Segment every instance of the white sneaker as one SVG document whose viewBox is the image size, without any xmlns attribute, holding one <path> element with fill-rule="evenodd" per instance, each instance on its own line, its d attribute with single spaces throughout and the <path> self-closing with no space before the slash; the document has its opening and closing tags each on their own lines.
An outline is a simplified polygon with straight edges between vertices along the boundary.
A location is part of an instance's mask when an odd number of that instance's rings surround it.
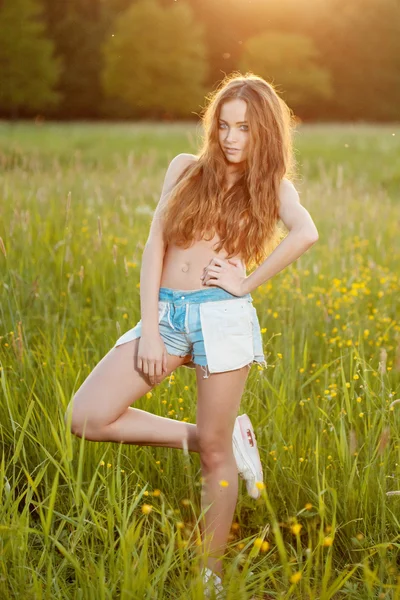
<svg viewBox="0 0 400 600">
<path fill-rule="evenodd" d="M 239 474 L 246 482 L 247 491 L 252 498 L 257 499 L 260 495 L 260 490 L 256 487 L 256 482 L 263 482 L 263 471 L 254 431 L 251 421 L 247 414 L 242 414 L 236 418 L 234 427 L 232 443 L 233 443 L 233 451 L 237 465 Z"/>
<path fill-rule="evenodd" d="M 214 587 L 215 595 L 216 600 L 222 600 L 225 596 L 225 591 L 222 585 L 222 581 L 220 577 L 209 568 L 205 567 L 202 571 L 202 578 L 204 586 L 204 596 L 207 598 L 212 598 L 209 583 L 210 579 Z"/>
</svg>

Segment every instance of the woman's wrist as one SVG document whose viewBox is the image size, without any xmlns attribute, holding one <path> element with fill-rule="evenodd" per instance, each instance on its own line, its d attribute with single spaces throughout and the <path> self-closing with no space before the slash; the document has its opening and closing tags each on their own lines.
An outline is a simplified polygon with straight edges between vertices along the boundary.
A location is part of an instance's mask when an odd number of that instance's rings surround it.
<svg viewBox="0 0 400 600">
<path fill-rule="evenodd" d="M 252 292 L 254 290 L 252 289 L 251 288 L 251 281 L 249 281 L 250 276 L 246 276 L 248 277 L 245 277 L 242 283 L 242 294 L 240 295 L 245 295 Z"/>
<path fill-rule="evenodd" d="M 159 333 L 159 325 L 157 321 L 154 323 L 148 323 L 144 324 L 142 320 L 141 331 L 143 335 L 158 335 Z"/>
</svg>

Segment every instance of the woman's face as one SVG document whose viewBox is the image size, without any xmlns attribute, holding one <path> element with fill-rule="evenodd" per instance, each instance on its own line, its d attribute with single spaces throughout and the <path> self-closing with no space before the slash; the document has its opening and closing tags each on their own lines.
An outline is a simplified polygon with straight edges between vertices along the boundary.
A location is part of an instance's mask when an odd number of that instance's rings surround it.
<svg viewBox="0 0 400 600">
<path fill-rule="evenodd" d="M 247 150 L 249 135 L 249 126 L 246 120 L 247 103 L 241 99 L 235 99 L 224 102 L 221 108 L 218 125 L 220 146 L 226 158 L 230 163 L 235 164 L 241 163 L 247 159 Z M 228 151 L 229 148 L 236 149 L 236 151 Z"/>
</svg>

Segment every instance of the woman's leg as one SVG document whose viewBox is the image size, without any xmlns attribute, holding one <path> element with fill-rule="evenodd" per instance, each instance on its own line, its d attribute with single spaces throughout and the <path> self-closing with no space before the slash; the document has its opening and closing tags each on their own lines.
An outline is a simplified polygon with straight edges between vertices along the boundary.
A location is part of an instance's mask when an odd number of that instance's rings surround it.
<svg viewBox="0 0 400 600">
<path fill-rule="evenodd" d="M 197 432 L 203 480 L 202 499 L 202 510 L 207 509 L 204 519 L 204 527 L 201 527 L 203 541 L 202 550 L 208 550 L 209 556 L 204 565 L 221 575 L 223 571 L 222 556 L 225 551 L 238 496 L 238 473 L 232 446 L 234 423 L 240 407 L 240 403 L 249 370 L 247 366 L 233 371 L 212 374 L 207 378 L 203 378 L 203 373 L 200 366 L 196 366 L 196 373 L 198 389 L 197 418 Z"/>
<path fill-rule="evenodd" d="M 144 374 L 135 367 L 139 337 L 131 341 L 111 349 L 95 367 L 81 386 L 68 406 L 65 416 L 65 423 L 71 418 L 71 431 L 80 438 L 84 433 L 86 440 L 97 441 L 112 441 L 130 444 L 182 448 L 185 438 L 189 451 L 198 452 L 196 424 L 182 422 L 152 414 L 129 406 L 153 388 Z M 164 378 L 187 361 L 187 357 L 168 355 L 167 372 Z M 68 415 L 72 410 L 72 416 Z"/>
</svg>

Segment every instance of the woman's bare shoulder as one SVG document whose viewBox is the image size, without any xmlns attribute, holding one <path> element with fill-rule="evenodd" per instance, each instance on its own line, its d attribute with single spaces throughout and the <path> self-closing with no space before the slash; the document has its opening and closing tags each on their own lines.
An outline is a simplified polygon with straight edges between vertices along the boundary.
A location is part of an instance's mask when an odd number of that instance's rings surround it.
<svg viewBox="0 0 400 600">
<path fill-rule="evenodd" d="M 180 175 L 181 175 L 185 168 L 198 159 L 198 157 L 192 154 L 185 153 L 181 153 L 174 157 L 170 162 L 166 172 L 162 193 L 162 195 L 166 195 L 175 185 Z"/>
<path fill-rule="evenodd" d="M 197 161 L 199 157 L 196 155 L 188 153 L 183 153 L 179 154 L 173 158 L 170 164 L 176 166 L 176 168 L 184 168 L 189 164 Z"/>
</svg>

